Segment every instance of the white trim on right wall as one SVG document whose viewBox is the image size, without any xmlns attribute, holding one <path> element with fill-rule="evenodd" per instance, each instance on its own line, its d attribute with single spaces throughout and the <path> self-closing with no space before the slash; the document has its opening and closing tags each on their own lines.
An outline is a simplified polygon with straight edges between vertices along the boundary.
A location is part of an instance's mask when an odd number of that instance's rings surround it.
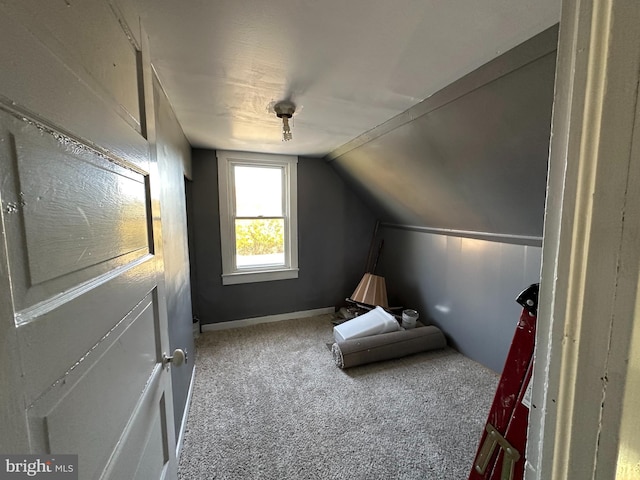
<svg viewBox="0 0 640 480">
<path fill-rule="evenodd" d="M 640 3 L 636 0 L 614 0 L 608 1 L 564 0 L 561 19 L 543 246 L 542 275 L 535 358 L 533 398 L 528 437 L 526 480 L 639 478 L 640 466 L 640 420 L 631 406 L 640 402 L 639 362 L 640 341 L 631 341 L 638 333 L 634 320 L 639 302 L 640 254 L 640 111 L 638 105 L 638 88 L 640 65 Z"/>
</svg>

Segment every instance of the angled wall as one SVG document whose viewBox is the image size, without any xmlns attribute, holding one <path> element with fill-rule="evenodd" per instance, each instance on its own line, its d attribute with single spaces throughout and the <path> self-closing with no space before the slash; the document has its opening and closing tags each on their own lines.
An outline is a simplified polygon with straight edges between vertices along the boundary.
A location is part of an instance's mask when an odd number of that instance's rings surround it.
<svg viewBox="0 0 640 480">
<path fill-rule="evenodd" d="M 516 236 L 526 243 L 540 244 L 544 211 L 547 164 L 555 69 L 557 31 L 554 27 L 466 76 L 409 110 L 333 152 L 327 158 L 335 169 L 359 192 L 364 196 L 382 221 L 407 226 L 416 226 L 447 233 L 465 232 L 489 234 L 512 243 Z"/>
<path fill-rule="evenodd" d="M 557 32 L 557 26 L 542 33 L 461 79 L 404 113 L 331 153 L 327 158 L 330 164 L 367 203 L 383 223 L 378 237 L 385 240 L 384 250 L 376 273 L 385 277 L 391 304 L 418 309 L 422 318 L 442 328 L 451 344 L 463 353 L 496 371 L 501 371 L 520 311 L 514 297 L 528 285 L 539 281 L 547 167 L 554 85 Z"/>
</svg>

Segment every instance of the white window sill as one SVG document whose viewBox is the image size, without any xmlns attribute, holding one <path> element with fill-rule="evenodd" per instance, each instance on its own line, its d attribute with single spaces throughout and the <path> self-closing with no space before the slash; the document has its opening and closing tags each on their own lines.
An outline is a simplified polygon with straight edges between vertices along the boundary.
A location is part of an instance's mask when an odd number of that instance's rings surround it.
<svg viewBox="0 0 640 480">
<path fill-rule="evenodd" d="M 247 283 L 251 283 L 298 278 L 298 270 L 296 267 L 295 269 L 275 270 L 256 272 L 257 271 L 243 273 L 245 272 L 229 274 L 222 274 L 222 281 L 223 285 L 229 285 Z"/>
</svg>

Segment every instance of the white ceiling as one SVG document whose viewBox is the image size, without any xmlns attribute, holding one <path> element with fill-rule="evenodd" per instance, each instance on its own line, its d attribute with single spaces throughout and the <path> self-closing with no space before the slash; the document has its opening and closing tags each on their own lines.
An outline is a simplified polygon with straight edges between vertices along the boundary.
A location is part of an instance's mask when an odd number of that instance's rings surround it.
<svg viewBox="0 0 640 480">
<path fill-rule="evenodd" d="M 150 40 L 153 63 L 187 137 L 193 146 L 217 149 L 322 156 L 413 106 L 462 76 L 559 21 L 561 0 L 137 0 Z M 269 109 L 273 102 L 289 98 L 299 107 L 293 121 L 293 141 L 282 142 L 282 123 Z"/>
</svg>

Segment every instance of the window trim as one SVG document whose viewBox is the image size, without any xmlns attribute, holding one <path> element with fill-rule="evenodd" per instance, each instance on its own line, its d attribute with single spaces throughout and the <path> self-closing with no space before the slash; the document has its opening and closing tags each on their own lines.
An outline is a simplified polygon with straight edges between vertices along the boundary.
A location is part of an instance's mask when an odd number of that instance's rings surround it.
<svg viewBox="0 0 640 480">
<path fill-rule="evenodd" d="M 270 281 L 298 278 L 298 241 L 297 218 L 297 156 L 253 153 L 249 152 L 217 151 L 219 199 L 219 210 L 222 265 L 222 281 L 223 285 Z M 266 266 L 250 269 L 244 268 L 240 270 L 236 267 L 235 256 L 235 226 L 234 198 L 235 186 L 233 180 L 233 165 L 238 165 L 277 167 L 282 168 L 284 172 L 283 193 L 285 225 L 285 265 L 281 267 Z"/>
</svg>

